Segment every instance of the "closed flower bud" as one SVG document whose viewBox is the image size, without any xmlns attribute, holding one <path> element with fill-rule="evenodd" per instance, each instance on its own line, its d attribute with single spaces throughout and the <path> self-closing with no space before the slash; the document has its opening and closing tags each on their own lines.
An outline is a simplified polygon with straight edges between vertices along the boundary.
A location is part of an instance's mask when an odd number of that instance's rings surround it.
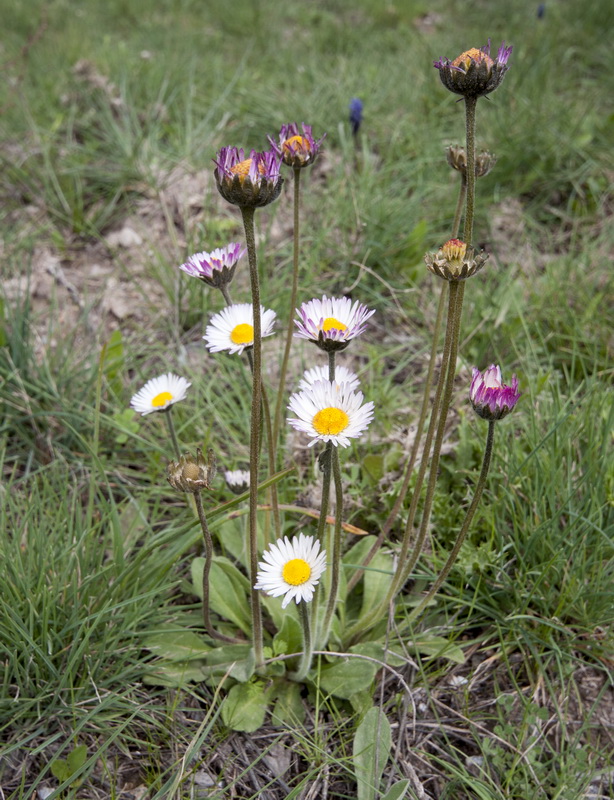
<svg viewBox="0 0 614 800">
<path fill-rule="evenodd" d="M 448 281 L 457 281 L 466 279 L 477 273 L 481 269 L 488 258 L 488 254 L 481 252 L 477 254 L 463 242 L 457 239 L 447 241 L 436 253 L 425 253 L 425 261 L 429 270 L 434 274 Z"/>
<path fill-rule="evenodd" d="M 441 82 L 452 92 L 468 97 L 476 98 L 487 94 L 493 91 L 500 85 L 508 68 L 507 63 L 513 47 L 506 47 L 503 41 L 495 59 L 490 57 L 490 38 L 487 45 L 480 49 L 473 48 L 464 52 L 452 61 L 444 57 L 433 63 L 439 71 Z"/>
<path fill-rule="evenodd" d="M 518 381 L 515 375 L 512 376 L 511 386 L 503 385 L 500 367 L 493 364 L 482 373 L 474 366 L 472 381 L 470 388 L 470 401 L 476 413 L 484 419 L 491 421 L 499 420 L 506 416 L 515 406 L 520 396 L 518 389 Z"/>
<path fill-rule="evenodd" d="M 172 487 L 178 491 L 193 493 L 199 493 L 204 489 L 211 490 L 212 482 L 216 472 L 215 459 L 212 450 L 208 450 L 206 462 L 201 450 L 197 449 L 196 459 L 187 453 L 181 456 L 178 461 L 173 461 L 168 464 L 167 471 L 167 478 Z"/>
</svg>

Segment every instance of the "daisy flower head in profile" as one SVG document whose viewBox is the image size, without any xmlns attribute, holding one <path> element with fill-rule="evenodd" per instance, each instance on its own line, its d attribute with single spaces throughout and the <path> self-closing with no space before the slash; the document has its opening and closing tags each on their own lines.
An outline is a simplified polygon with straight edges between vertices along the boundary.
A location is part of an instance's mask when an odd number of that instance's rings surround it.
<svg viewBox="0 0 614 800">
<path fill-rule="evenodd" d="M 246 491 L 250 485 L 250 475 L 249 471 L 243 470 L 226 470 L 224 476 L 228 487 L 233 493 L 240 494 Z"/>
<path fill-rule="evenodd" d="M 133 409 L 143 415 L 156 411 L 165 411 L 175 403 L 184 399 L 188 388 L 192 385 L 185 378 L 169 373 L 151 379 L 131 398 L 130 405 Z"/>
<path fill-rule="evenodd" d="M 302 123 L 302 132 L 296 123 L 282 124 L 278 142 L 269 136 L 269 141 L 275 151 L 286 165 L 295 168 L 301 168 L 314 163 L 326 134 L 316 141 L 312 134 L 312 126 Z"/>
<path fill-rule="evenodd" d="M 320 551 L 320 542 L 313 537 L 301 533 L 290 541 L 288 537 L 284 537 L 271 544 L 263 554 L 263 559 L 260 563 L 254 588 L 264 591 L 267 595 L 275 597 L 283 595 L 282 610 L 293 600 L 298 604 L 302 601 L 308 602 L 312 600 L 315 588 L 326 568 L 326 551 Z"/>
<path fill-rule="evenodd" d="M 314 342 L 321 349 L 327 352 L 342 350 L 346 348 L 351 340 L 364 332 L 367 320 L 375 313 L 375 309 L 370 309 L 365 305 L 357 301 L 353 303 L 349 297 L 335 298 L 329 298 L 325 295 L 320 299 L 316 298 L 304 303 L 296 310 L 299 318 L 295 320 L 296 328 L 295 337 L 307 339 Z"/>
<path fill-rule="evenodd" d="M 348 447 L 351 439 L 360 437 L 374 417 L 374 402 L 363 403 L 364 397 L 362 392 L 354 392 L 349 384 L 343 383 L 339 385 L 326 381 L 317 381 L 310 387 L 291 395 L 288 408 L 297 417 L 286 420 L 296 429 L 312 437 L 308 445 L 313 446 L 317 441 L 330 442 L 335 446 Z"/>
<path fill-rule="evenodd" d="M 222 147 L 214 160 L 216 167 L 214 171 L 218 190 L 227 201 L 238 206 L 255 208 L 267 205 L 275 200 L 280 194 L 283 181 L 280 173 L 281 159 L 278 153 L 273 149 L 262 152 L 251 151 L 247 158 L 242 148 L 230 147 Z"/>
<path fill-rule="evenodd" d="M 237 263 L 247 250 L 239 243 L 231 243 L 224 247 L 216 249 L 210 252 L 199 252 L 190 256 L 184 264 L 180 265 L 179 269 L 215 288 L 220 288 L 227 285 L 233 278 Z"/>
<path fill-rule="evenodd" d="M 329 369 L 327 365 L 314 367 L 305 371 L 302 379 L 299 384 L 299 390 L 308 389 L 316 382 L 321 380 L 328 381 L 329 375 Z M 360 382 L 356 374 L 344 366 L 335 366 L 335 384 L 347 383 L 352 390 L 359 388 Z"/>
<path fill-rule="evenodd" d="M 481 417 L 490 421 L 500 420 L 512 411 L 520 397 L 517 377 L 513 374 L 511 385 L 505 385 L 502 380 L 502 375 L 500 366 L 493 364 L 482 373 L 475 366 L 472 371 L 472 380 L 470 388 L 470 401 L 476 413 Z"/>
<path fill-rule="evenodd" d="M 219 352 L 227 350 L 232 354 L 242 353 L 244 349 L 253 346 L 254 338 L 254 327 L 253 308 L 252 304 L 244 303 L 227 306 L 212 317 L 203 338 L 207 343 L 208 349 L 212 352 Z M 272 335 L 276 314 L 260 305 L 261 333 L 262 338 Z"/>
</svg>

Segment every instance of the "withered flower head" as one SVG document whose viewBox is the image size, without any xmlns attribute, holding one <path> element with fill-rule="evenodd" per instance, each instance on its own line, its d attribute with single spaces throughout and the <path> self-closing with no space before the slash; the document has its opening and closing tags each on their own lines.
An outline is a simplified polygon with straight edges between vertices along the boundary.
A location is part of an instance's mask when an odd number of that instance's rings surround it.
<svg viewBox="0 0 614 800">
<path fill-rule="evenodd" d="M 213 450 L 209 449 L 206 462 L 201 451 L 198 447 L 195 459 L 188 453 L 181 456 L 178 461 L 171 461 L 167 468 L 167 478 L 172 487 L 178 491 L 193 493 L 199 493 L 204 489 L 211 490 L 212 482 L 216 472 L 215 460 Z"/>
<path fill-rule="evenodd" d="M 472 248 L 468 248 L 465 242 L 457 239 L 447 241 L 436 253 L 425 253 L 425 261 L 429 270 L 439 277 L 449 281 L 457 281 L 466 279 L 477 273 L 483 266 L 489 255 L 482 252 L 476 254 Z"/>
<path fill-rule="evenodd" d="M 490 57 L 490 38 L 487 45 L 480 49 L 472 48 L 464 52 L 452 61 L 444 57 L 434 62 L 434 66 L 438 69 L 441 81 L 450 91 L 464 96 L 477 98 L 493 91 L 499 86 L 508 69 L 507 62 L 512 51 L 512 47 L 506 47 L 505 42 L 502 43 L 495 59 Z"/>
<path fill-rule="evenodd" d="M 465 147 L 456 145 L 457 146 L 449 146 L 446 151 L 446 155 L 448 163 L 451 167 L 465 176 L 467 163 Z M 477 178 L 486 176 L 495 166 L 497 159 L 495 155 L 483 150 L 476 156 L 475 167 L 475 173 Z"/>
</svg>

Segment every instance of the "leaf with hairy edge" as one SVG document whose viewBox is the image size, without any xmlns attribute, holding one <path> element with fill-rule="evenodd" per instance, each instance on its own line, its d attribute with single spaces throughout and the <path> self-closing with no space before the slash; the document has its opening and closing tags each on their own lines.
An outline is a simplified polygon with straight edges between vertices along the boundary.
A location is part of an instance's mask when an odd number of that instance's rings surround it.
<svg viewBox="0 0 614 800">
<path fill-rule="evenodd" d="M 221 708 L 221 716 L 224 724 L 233 730 L 244 732 L 253 732 L 262 726 L 266 713 L 269 693 L 261 682 L 237 684 L 231 688 Z"/>
<path fill-rule="evenodd" d="M 354 769 L 357 782 L 357 800 L 374 800 L 379 794 L 379 787 L 382 775 L 390 754 L 391 744 L 391 732 L 390 725 L 386 716 L 380 708 L 374 707 L 367 712 L 356 730 L 353 743 L 353 757 Z"/>
<path fill-rule="evenodd" d="M 226 558 L 214 555 L 209 576 L 210 610 L 235 624 L 247 635 L 251 635 L 251 615 L 248 602 L 249 584 L 246 577 Z M 191 569 L 194 592 L 202 599 L 202 581 L 205 559 L 199 557 L 192 561 Z"/>
</svg>

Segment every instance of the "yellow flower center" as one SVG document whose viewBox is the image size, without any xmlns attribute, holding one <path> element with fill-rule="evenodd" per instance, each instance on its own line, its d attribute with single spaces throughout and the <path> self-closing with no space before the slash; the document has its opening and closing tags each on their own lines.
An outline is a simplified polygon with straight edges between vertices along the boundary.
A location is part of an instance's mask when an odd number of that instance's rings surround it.
<svg viewBox="0 0 614 800">
<path fill-rule="evenodd" d="M 288 154 L 292 154 L 292 146 L 295 145 L 295 150 L 311 152 L 311 146 L 307 138 L 299 135 L 294 135 L 283 142 L 283 150 Z"/>
<path fill-rule="evenodd" d="M 169 391 L 165 391 L 158 394 L 152 399 L 151 403 L 154 408 L 160 408 L 166 405 L 173 399 L 173 395 Z"/>
<path fill-rule="evenodd" d="M 322 435 L 336 435 L 343 431 L 349 424 L 349 417 L 346 412 L 341 409 L 333 407 L 328 407 L 317 412 L 313 418 L 312 423 L 316 431 Z"/>
<path fill-rule="evenodd" d="M 304 584 L 311 577 L 311 568 L 306 561 L 300 558 L 296 558 L 287 562 L 283 567 L 282 576 L 284 581 L 291 585 L 296 586 Z"/>
<path fill-rule="evenodd" d="M 230 335 L 231 340 L 235 345 L 249 344 L 253 342 L 253 326 L 246 323 L 241 323 L 234 327 Z"/>
<path fill-rule="evenodd" d="M 453 66 L 462 68 L 466 71 L 468 70 L 472 62 L 478 64 L 485 61 L 491 68 L 494 64 L 493 60 L 484 52 L 476 48 L 472 48 L 459 55 L 452 63 Z"/>
<path fill-rule="evenodd" d="M 251 166 L 252 160 L 253 159 L 249 158 L 236 164 L 229 169 L 231 173 L 239 176 L 242 181 L 247 177 Z M 261 162 L 258 166 L 258 171 L 260 175 L 263 175 L 265 170 L 264 166 Z"/>
<path fill-rule="evenodd" d="M 335 329 L 343 331 L 347 330 L 347 325 L 346 325 L 333 317 L 330 317 L 325 319 L 322 325 L 322 329 L 325 333 L 331 330 L 331 329 Z"/>
<path fill-rule="evenodd" d="M 467 246 L 464 242 L 458 239 L 452 239 L 445 243 L 442 248 L 444 257 L 449 261 L 457 261 L 459 262 L 463 260 L 466 254 Z"/>
</svg>

